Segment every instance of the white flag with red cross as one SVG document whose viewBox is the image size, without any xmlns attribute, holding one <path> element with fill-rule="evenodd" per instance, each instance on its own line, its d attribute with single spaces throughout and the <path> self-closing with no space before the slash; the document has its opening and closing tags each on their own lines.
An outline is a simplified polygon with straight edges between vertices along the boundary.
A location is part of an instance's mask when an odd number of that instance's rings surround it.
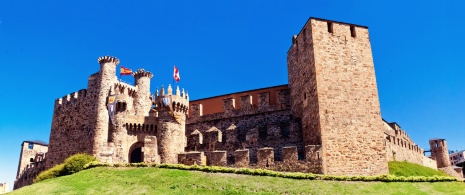
<svg viewBox="0 0 465 195">
<path fill-rule="evenodd" d="M 180 76 L 178 68 L 175 66 L 174 65 L 174 70 L 173 77 L 176 82 L 178 82 L 180 80 Z"/>
</svg>

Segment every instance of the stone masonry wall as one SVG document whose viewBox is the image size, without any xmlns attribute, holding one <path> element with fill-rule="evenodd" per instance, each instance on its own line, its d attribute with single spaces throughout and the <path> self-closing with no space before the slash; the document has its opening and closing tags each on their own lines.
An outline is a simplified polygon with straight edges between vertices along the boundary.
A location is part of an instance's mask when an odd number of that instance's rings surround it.
<svg viewBox="0 0 465 195">
<path fill-rule="evenodd" d="M 422 165 L 426 167 L 427 167 L 437 170 L 437 165 L 436 161 L 430 158 L 431 157 L 424 156 L 422 157 L 423 161 Z"/>
<path fill-rule="evenodd" d="M 448 151 L 447 144 L 445 139 L 433 139 L 429 141 L 431 151 L 431 155 L 432 159 L 436 160 L 437 164 L 437 167 L 440 168 L 447 167 L 451 165 L 449 156 Z"/>
<path fill-rule="evenodd" d="M 368 31 L 366 27 L 311 18 L 301 31 L 290 50 L 288 59 L 289 67 L 297 65 L 310 67 L 301 72 L 299 78 L 305 78 L 306 74 L 313 75 L 303 79 L 298 79 L 297 82 L 310 82 L 303 85 L 300 96 L 303 100 L 302 119 L 304 135 L 307 130 L 312 134 L 318 134 L 318 124 L 321 135 L 321 140 L 323 160 L 323 170 L 325 174 L 346 175 L 375 175 L 388 173 L 384 137 L 377 89 Z M 293 97 L 298 97 L 298 92 L 294 92 Z M 306 42 L 307 47 L 302 47 L 306 44 L 300 42 Z"/>
<path fill-rule="evenodd" d="M 38 154 L 41 155 L 46 155 L 44 154 L 48 152 L 48 146 L 44 144 L 30 141 L 24 141 L 21 146 L 21 151 L 18 166 L 16 178 L 19 178 L 24 170 L 32 164 L 37 161 L 36 157 Z"/>
<path fill-rule="evenodd" d="M 289 146 L 296 146 L 299 151 L 301 160 L 303 158 L 304 148 L 300 126 L 300 120 L 292 117 L 289 102 L 281 101 L 290 97 L 287 89 L 280 92 L 276 93 L 278 101 L 272 105 L 269 104 L 269 93 L 263 92 L 252 98 L 260 99 L 255 105 L 246 106 L 252 102 L 245 99 L 243 101 L 237 101 L 233 98 L 225 98 L 223 107 L 224 112 L 200 116 L 196 115 L 189 116 L 186 127 L 186 136 L 188 141 L 186 149 L 187 152 L 194 151 L 210 152 L 217 151 L 226 151 L 227 165 L 234 165 L 234 154 L 239 150 L 248 149 L 248 154 L 250 158 L 250 163 L 255 164 L 258 162 L 257 157 L 258 150 L 265 147 L 271 147 L 274 151 L 274 160 L 282 161 L 282 148 Z M 242 104 L 239 109 L 234 105 L 238 102 Z M 189 106 L 199 108 L 196 104 Z M 250 97 L 244 93 L 242 97 Z"/>
<path fill-rule="evenodd" d="M 15 190 L 28 185 L 31 185 L 39 173 L 46 170 L 46 160 L 42 161 L 37 161 L 30 164 L 23 170 L 19 176 L 15 181 L 14 186 L 14 190 Z"/>
<path fill-rule="evenodd" d="M 321 145 L 321 133 L 319 121 L 320 121 L 319 111 L 318 96 L 316 78 L 317 73 L 315 68 L 314 51 L 312 34 L 311 29 L 306 26 L 310 24 L 308 22 L 298 35 L 295 35 L 292 40 L 292 45 L 288 52 L 287 58 L 288 64 L 288 83 L 289 81 L 291 107 L 293 116 L 301 118 L 302 124 L 302 133 L 304 145 Z"/>
<path fill-rule="evenodd" d="M 384 132 L 385 130 L 386 153 L 388 161 L 407 161 L 413 163 L 419 164 L 420 165 L 424 165 L 424 150 L 417 145 L 413 142 L 405 131 L 400 129 L 400 127 L 395 123 L 389 123 L 383 122 Z M 433 169 L 437 169 L 436 167 Z"/>
<path fill-rule="evenodd" d="M 87 94 L 87 90 L 83 89 L 59 99 L 55 102 L 54 115 L 53 113 L 51 133 L 50 135 L 49 152 L 47 158 L 47 168 L 51 168 L 55 165 L 62 163 L 68 157 L 77 153 L 87 153 L 92 154 L 93 143 L 92 140 L 94 134 L 93 129 L 94 125 L 90 121 L 90 117 L 96 112 L 92 110 L 92 100 L 94 96 Z M 89 83 L 92 84 L 95 78 L 89 78 Z"/>
</svg>

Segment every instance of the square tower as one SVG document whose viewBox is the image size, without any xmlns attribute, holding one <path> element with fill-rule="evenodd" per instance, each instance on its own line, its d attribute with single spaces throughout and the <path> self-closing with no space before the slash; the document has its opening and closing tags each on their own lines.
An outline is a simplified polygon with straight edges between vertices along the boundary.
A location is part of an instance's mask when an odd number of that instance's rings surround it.
<svg viewBox="0 0 465 195">
<path fill-rule="evenodd" d="M 367 27 L 315 18 L 310 18 L 299 34 L 293 37 L 293 43 L 288 52 L 288 76 L 291 93 L 292 115 L 302 119 L 303 140 L 305 145 L 321 145 L 322 170 L 323 174 L 342 175 L 367 175 L 388 174 L 384 135 L 377 88 L 369 36 Z"/>
</svg>

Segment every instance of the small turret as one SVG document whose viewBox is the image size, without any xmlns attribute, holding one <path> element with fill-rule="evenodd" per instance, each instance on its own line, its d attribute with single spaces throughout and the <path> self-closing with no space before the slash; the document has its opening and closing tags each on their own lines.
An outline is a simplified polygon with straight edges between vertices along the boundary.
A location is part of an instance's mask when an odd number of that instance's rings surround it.
<svg viewBox="0 0 465 195">
<path fill-rule="evenodd" d="M 144 69 L 140 69 L 133 73 L 133 75 L 135 79 L 135 86 L 137 87 L 137 91 L 135 95 L 134 101 L 135 115 L 139 115 L 148 116 L 152 105 L 152 103 L 150 91 L 150 80 L 153 76 L 154 75 L 150 72 L 146 71 Z"/>
<path fill-rule="evenodd" d="M 441 168 L 451 166 L 449 157 L 448 152 L 447 144 L 445 139 L 442 139 L 438 138 L 436 139 L 430 139 L 429 141 L 431 152 L 431 157 L 436 160 L 437 164 L 437 168 Z"/>
</svg>

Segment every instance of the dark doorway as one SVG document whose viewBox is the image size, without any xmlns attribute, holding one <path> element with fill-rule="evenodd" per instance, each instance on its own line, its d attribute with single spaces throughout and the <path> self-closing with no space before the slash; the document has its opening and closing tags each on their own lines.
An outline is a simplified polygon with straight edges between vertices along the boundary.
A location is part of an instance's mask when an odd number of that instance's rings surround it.
<svg viewBox="0 0 465 195">
<path fill-rule="evenodd" d="M 130 158 L 130 163 L 138 163 L 143 162 L 143 155 L 142 148 L 140 147 L 135 148 L 131 153 Z"/>
</svg>

